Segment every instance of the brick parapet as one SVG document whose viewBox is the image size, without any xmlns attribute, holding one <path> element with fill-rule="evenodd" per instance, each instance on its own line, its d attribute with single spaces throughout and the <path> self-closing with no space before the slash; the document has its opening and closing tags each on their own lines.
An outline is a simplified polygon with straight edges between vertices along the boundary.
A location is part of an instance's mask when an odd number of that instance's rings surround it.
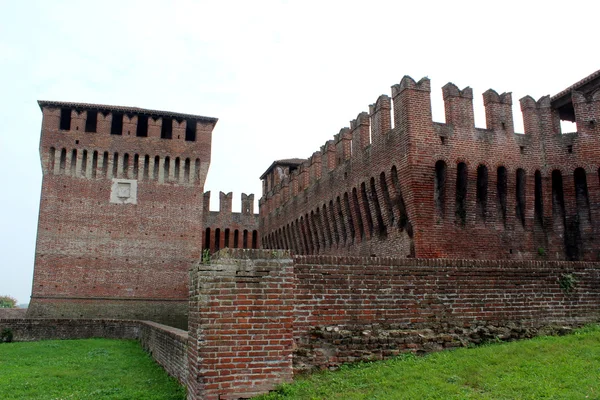
<svg viewBox="0 0 600 400">
<path fill-rule="evenodd" d="M 401 83 L 392 87 L 393 107 L 388 107 L 389 98 L 383 96 L 370 108 L 369 123 L 364 113 L 333 138 L 337 146 L 335 164 L 326 158 L 321 162 L 321 179 L 305 181 L 301 169 L 290 174 L 291 188 L 298 181 L 298 190 L 291 189 L 289 196 L 278 197 L 284 186 L 276 185 L 260 199 L 260 230 L 265 247 L 275 248 L 292 225 L 308 224 L 301 229 L 316 235 L 306 217 L 348 194 L 351 202 L 347 214 L 342 213 L 344 229 L 359 232 L 350 241 L 306 248 L 293 248 L 299 254 L 376 255 L 389 254 L 397 256 L 549 260 L 598 260 L 598 250 L 590 238 L 598 234 L 600 213 L 592 199 L 600 198 L 597 188 L 600 150 L 597 132 L 600 116 L 597 104 L 598 92 L 584 95 L 572 92 L 574 111 L 580 127 L 575 134 L 560 133 L 559 114 L 548 95 L 536 100 L 528 96 L 520 100 L 526 134 L 514 133 L 511 94 L 488 90 L 483 94 L 488 128 L 475 128 L 473 121 L 472 89 L 461 89 L 450 83 L 443 88 L 446 111 L 446 124 L 431 121 L 430 87 L 428 78 L 417 82 L 405 76 Z M 592 225 L 589 229 L 576 222 L 577 205 L 571 179 L 577 168 L 583 168 L 586 174 Z M 565 212 L 567 216 L 562 227 L 553 220 L 552 177 L 553 170 L 560 170 L 564 179 Z M 435 164 L 442 160 L 446 166 L 444 215 L 437 214 L 434 202 L 436 179 Z M 466 164 L 466 195 L 462 211 L 458 214 L 455 186 L 459 163 Z M 519 170 L 523 170 L 522 218 L 515 210 Z M 487 196 L 478 198 L 478 170 L 481 165 L 488 171 L 485 186 Z M 371 142 L 365 145 L 357 127 L 371 125 Z M 498 172 L 505 167 L 507 182 L 503 193 L 498 191 Z M 408 232 L 384 217 L 385 213 L 403 218 Z M 390 111 L 394 117 L 394 127 L 381 133 L 386 120 Z M 536 224 L 536 192 L 540 195 L 541 223 Z M 371 178 L 376 182 L 374 190 L 367 190 L 366 202 L 361 194 L 362 184 L 369 188 Z M 329 221 L 329 229 L 340 235 L 340 221 Z M 537 170 L 541 175 L 541 191 L 535 184 Z M 353 204 L 352 193 L 358 191 L 358 207 Z M 392 169 L 396 170 L 396 182 L 389 182 Z M 499 203 L 500 195 L 506 195 L 504 210 Z M 380 213 L 385 225 L 383 229 L 377 226 Z M 473 245 L 472 237 L 478 237 L 482 246 Z M 383 173 L 387 189 L 380 184 Z M 330 146 L 328 141 L 321 149 L 326 151 Z M 381 234 L 370 235 L 372 229 Z M 325 233 L 317 230 L 317 237 Z"/>
<path fill-rule="evenodd" d="M 190 334 L 192 348 L 188 354 L 191 370 L 199 377 L 188 382 L 188 399 L 231 399 L 246 398 L 271 390 L 277 385 L 292 380 L 293 263 L 287 252 L 235 249 L 225 249 L 216 254 L 211 260 L 210 265 L 197 264 L 191 272 L 193 285 L 191 289 Z"/>
</svg>

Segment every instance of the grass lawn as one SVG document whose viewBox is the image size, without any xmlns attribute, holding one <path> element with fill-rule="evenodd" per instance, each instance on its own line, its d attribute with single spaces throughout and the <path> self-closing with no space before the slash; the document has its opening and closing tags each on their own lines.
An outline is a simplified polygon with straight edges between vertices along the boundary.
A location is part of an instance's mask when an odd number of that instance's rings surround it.
<svg viewBox="0 0 600 400">
<path fill-rule="evenodd" d="M 143 350 L 138 342 L 127 340 L 88 339 L 86 340 L 71 340 L 6 343 L 0 344 L 0 398 L 4 400 L 13 399 L 180 399 L 185 399 L 185 390 L 175 379 L 171 378 Z"/>
<path fill-rule="evenodd" d="M 258 398 L 264 400 L 289 399 L 383 399 L 387 400 L 394 399 L 600 399 L 600 327 L 594 326 L 578 330 L 573 334 L 561 337 L 542 337 L 517 342 L 492 344 L 476 348 L 466 348 L 436 353 L 421 357 L 406 355 L 387 361 L 344 366 L 339 371 L 318 373 L 299 379 L 292 384 L 282 386 L 278 391 Z"/>
</svg>

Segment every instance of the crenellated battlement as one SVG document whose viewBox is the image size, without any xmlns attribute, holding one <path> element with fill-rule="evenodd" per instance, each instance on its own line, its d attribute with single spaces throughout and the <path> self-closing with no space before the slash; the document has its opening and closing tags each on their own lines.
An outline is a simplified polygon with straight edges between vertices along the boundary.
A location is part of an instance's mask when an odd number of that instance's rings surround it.
<svg viewBox="0 0 600 400">
<path fill-rule="evenodd" d="M 44 174 L 96 180 L 105 179 L 134 179 L 142 181 L 153 181 L 161 184 L 204 185 L 210 162 L 212 132 L 218 119 L 193 115 L 128 107 L 47 101 L 38 101 L 43 117 L 40 150 Z"/>
<path fill-rule="evenodd" d="M 210 199 L 211 191 L 206 191 L 203 196 L 204 200 L 204 216 L 203 249 L 209 249 L 211 253 L 215 252 L 223 248 L 251 248 L 255 249 L 260 247 L 260 240 L 258 236 L 258 214 L 254 214 L 254 194 L 241 193 L 241 208 L 240 212 L 232 212 L 232 206 L 233 192 L 227 193 L 219 192 L 219 211 L 210 211 Z"/>
<path fill-rule="evenodd" d="M 196 115 L 129 107 L 82 103 L 61 102 L 40 100 L 38 103 L 43 113 L 43 129 L 53 131 L 107 134 L 118 136 L 128 136 L 183 141 L 192 143 L 197 142 L 198 134 L 202 134 L 209 127 L 211 132 L 218 119 Z"/>
<path fill-rule="evenodd" d="M 289 238 L 294 232 L 281 232 L 283 240 L 274 244 L 292 246 L 298 251 L 309 253 L 331 247 L 334 228 L 332 220 L 345 219 L 344 228 L 336 221 L 339 236 L 344 229 L 354 239 L 343 244 L 347 250 L 354 246 L 359 255 L 369 251 L 364 244 L 389 234 L 389 224 L 402 220 L 406 228 L 423 222 L 423 215 L 435 215 L 430 208 L 437 207 L 444 217 L 460 215 L 459 221 L 468 225 L 468 215 L 475 215 L 475 221 L 489 221 L 487 206 L 488 192 L 495 194 L 501 189 L 482 189 L 488 179 L 486 171 L 502 167 L 512 180 L 517 171 L 522 181 L 533 182 L 536 169 L 546 173 L 553 167 L 572 172 L 583 165 L 587 173 L 598 173 L 591 153 L 597 149 L 600 115 L 600 71 L 553 97 L 543 96 L 537 101 L 528 95 L 519 100 L 524 123 L 524 134 L 515 133 L 514 128 L 512 93 L 489 89 L 482 94 L 486 120 L 486 128 L 476 128 L 474 123 L 473 90 L 468 86 L 460 90 L 453 82 L 442 86 L 446 122 L 434 122 L 431 115 L 430 80 L 426 77 L 416 81 L 408 75 L 391 88 L 391 96 L 381 95 L 366 111 L 361 112 L 313 154 L 287 174 L 283 168 L 273 177 L 273 166 L 263 174 L 263 196 L 260 202 L 263 239 L 268 241 L 270 232 L 275 232 L 293 222 L 303 227 L 296 234 L 307 235 L 302 243 L 292 243 Z M 433 186 L 436 162 L 440 161 L 437 180 L 450 168 L 463 174 L 464 178 L 457 178 L 457 192 L 436 192 L 435 196 L 421 198 L 417 195 L 424 187 Z M 526 229 L 528 218 L 534 218 L 524 194 L 519 194 L 517 214 L 501 201 L 508 217 L 515 215 Z M 577 133 L 563 135 L 560 127 L 560 119 L 577 122 Z M 455 201 L 455 210 L 442 210 L 442 202 Z M 532 187 L 520 182 L 516 192 L 532 191 Z M 333 206 L 336 210 L 333 215 L 324 216 Z M 551 206 L 551 199 L 546 198 L 543 203 Z M 431 176 L 432 182 L 424 181 L 424 176 Z M 438 205 L 431 203 L 435 197 Z"/>
</svg>

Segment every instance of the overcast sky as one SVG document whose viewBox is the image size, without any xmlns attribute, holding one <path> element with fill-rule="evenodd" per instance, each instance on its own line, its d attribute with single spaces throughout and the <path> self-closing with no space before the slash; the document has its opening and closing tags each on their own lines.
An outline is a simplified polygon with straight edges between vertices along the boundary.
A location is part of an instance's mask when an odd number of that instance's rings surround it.
<svg viewBox="0 0 600 400">
<path fill-rule="evenodd" d="M 40 99 L 131 106 L 203 115 L 220 118 L 213 135 L 212 161 L 205 189 L 212 191 L 212 210 L 218 209 L 218 191 L 234 192 L 234 211 L 239 211 L 241 192 L 262 195 L 259 177 L 274 159 L 309 156 L 373 102 L 406 74 L 417 80 L 427 75 L 431 80 L 433 116 L 436 121 L 444 122 L 441 87 L 451 80 L 461 88 L 471 86 L 475 93 L 476 126 L 485 127 L 481 94 L 489 88 L 512 93 L 516 130 L 523 132 L 518 99 L 528 94 L 535 98 L 556 93 L 600 68 L 597 24 L 593 23 L 600 9 L 597 1 L 414 1 L 210 1 L 57 1 L 0 0 L 0 178 L 0 293 L 15 296 L 21 304 L 30 300 L 41 178 L 38 148 L 42 115 L 36 102 Z"/>
</svg>

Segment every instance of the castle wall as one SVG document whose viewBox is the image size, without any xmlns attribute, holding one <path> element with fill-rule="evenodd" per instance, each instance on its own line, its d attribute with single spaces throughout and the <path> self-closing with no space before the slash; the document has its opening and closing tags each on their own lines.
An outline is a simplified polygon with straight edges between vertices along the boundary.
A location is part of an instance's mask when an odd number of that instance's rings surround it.
<svg viewBox="0 0 600 400">
<path fill-rule="evenodd" d="M 499 94 L 490 89 L 483 94 L 486 116 L 486 129 L 474 127 L 472 89 L 460 90 L 451 83 L 443 87 L 446 116 L 446 123 L 433 122 L 431 116 L 430 83 L 426 77 L 417 82 L 406 76 L 392 88 L 392 97 L 380 96 L 367 113 L 362 113 L 316 152 L 297 169 L 273 185 L 263 185 L 264 194 L 260 201 L 260 230 L 264 248 L 290 249 L 298 254 L 361 255 L 438 258 L 573 260 L 598 260 L 600 248 L 593 240 L 600 228 L 599 131 L 596 121 L 600 120 L 599 92 L 583 94 L 573 90 L 572 100 L 578 133 L 560 133 L 559 114 L 547 95 L 537 101 L 528 96 L 520 100 L 524 119 L 525 134 L 514 133 L 511 93 Z M 268 173 L 263 179 L 267 182 L 275 181 Z"/>
<path fill-rule="evenodd" d="M 225 248 L 238 249 L 258 249 L 261 245 L 260 238 L 258 232 L 258 214 L 254 214 L 254 194 L 247 195 L 244 193 L 241 194 L 241 212 L 232 212 L 232 193 L 219 192 L 220 202 L 219 211 L 210 211 L 210 191 L 204 194 L 204 229 L 202 232 L 202 248 L 208 250 L 211 254 Z"/>
<path fill-rule="evenodd" d="M 187 328 L 187 288 L 188 270 L 194 261 L 200 258 L 203 203 L 203 187 L 210 162 L 211 134 L 217 119 L 147 110 L 66 103 L 39 102 L 43 112 L 40 152 L 43 174 L 32 296 L 28 316 L 35 317 L 147 319 Z"/>
<path fill-rule="evenodd" d="M 191 272 L 190 303 L 188 399 L 246 398 L 271 389 L 276 385 L 291 379 L 292 375 L 314 369 L 334 368 L 349 362 L 384 359 L 405 352 L 422 353 L 500 340 L 507 341 L 547 334 L 564 334 L 573 328 L 600 320 L 600 264 L 589 262 L 567 262 L 488 260 L 414 259 L 382 257 L 292 256 L 289 252 L 272 250 L 223 250 L 214 256 L 209 264 L 197 263 Z"/>
</svg>

